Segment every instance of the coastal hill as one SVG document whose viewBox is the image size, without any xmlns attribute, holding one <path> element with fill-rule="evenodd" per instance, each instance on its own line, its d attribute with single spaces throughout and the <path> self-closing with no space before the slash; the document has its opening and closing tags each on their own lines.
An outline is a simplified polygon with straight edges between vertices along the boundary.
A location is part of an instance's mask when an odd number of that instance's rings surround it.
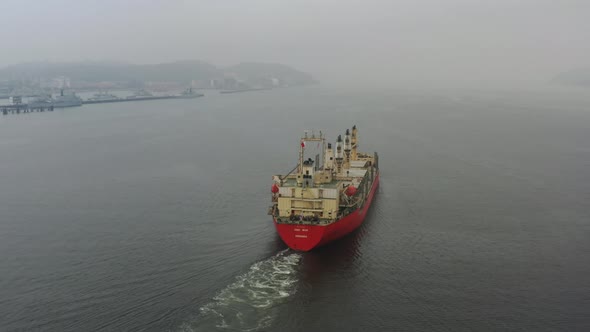
<svg viewBox="0 0 590 332">
<path fill-rule="evenodd" d="M 581 69 L 576 69 L 564 72 L 561 73 L 554 77 L 552 81 L 558 83 L 566 85 L 570 85 L 583 86 L 590 87 L 590 68 L 579 68 Z"/>
<path fill-rule="evenodd" d="M 298 85 L 304 85 L 316 83 L 316 82 L 312 76 L 306 73 L 294 69 L 286 65 L 273 63 L 254 63 L 248 62 L 224 68 L 224 72 L 231 74 L 234 74 L 239 77 L 242 77 L 248 81 L 253 82 L 260 82 L 265 80 L 269 77 L 275 77 L 283 81 L 284 84 L 289 86 Z"/>
<path fill-rule="evenodd" d="M 57 77 L 66 77 L 72 82 L 146 82 L 150 81 L 175 82 L 182 84 L 186 84 L 197 81 L 207 85 L 213 80 L 221 81 L 229 79 L 233 79 L 250 84 L 265 82 L 279 82 L 281 86 L 305 85 L 315 83 L 312 76 L 288 66 L 280 64 L 260 63 L 243 63 L 225 68 L 216 66 L 206 62 L 190 60 L 156 64 L 140 65 L 116 62 L 73 62 L 65 63 L 45 62 L 25 63 L 8 66 L 0 69 L 0 80 L 8 81 L 15 80 L 30 80 L 51 79 Z"/>
</svg>

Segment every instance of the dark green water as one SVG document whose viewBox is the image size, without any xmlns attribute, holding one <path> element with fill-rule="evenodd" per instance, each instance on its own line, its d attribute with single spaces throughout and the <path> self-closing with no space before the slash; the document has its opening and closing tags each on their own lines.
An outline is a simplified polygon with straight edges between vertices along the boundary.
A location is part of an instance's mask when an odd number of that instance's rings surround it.
<svg viewBox="0 0 590 332">
<path fill-rule="evenodd" d="M 505 330 L 523 331 L 590 330 L 590 96 L 556 93 L 467 93 L 341 92 L 315 87 L 223 95 L 211 94 L 199 99 L 92 105 L 46 113 L 0 116 L 0 331 L 440 331 Z M 287 250 L 277 237 L 267 213 L 271 175 L 290 170 L 296 164 L 298 139 L 305 129 L 321 129 L 333 139 L 354 123 L 359 127 L 360 149 L 380 153 L 381 188 L 364 225 L 356 233 L 318 251 L 301 254 Z"/>
</svg>

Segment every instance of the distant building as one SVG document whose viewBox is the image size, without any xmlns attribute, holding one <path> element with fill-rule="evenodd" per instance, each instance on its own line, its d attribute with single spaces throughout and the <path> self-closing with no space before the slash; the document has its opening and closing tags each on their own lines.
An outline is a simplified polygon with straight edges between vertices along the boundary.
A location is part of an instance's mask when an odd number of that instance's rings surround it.
<svg viewBox="0 0 590 332">
<path fill-rule="evenodd" d="M 51 82 L 51 87 L 60 89 L 63 88 L 70 88 L 71 86 L 70 80 L 68 77 L 62 76 L 58 76 L 60 77 L 53 78 Z"/>
<path fill-rule="evenodd" d="M 214 89 L 218 89 L 222 88 L 222 81 L 219 79 L 211 79 L 209 82 L 209 87 Z"/>
<path fill-rule="evenodd" d="M 9 99 L 9 103 L 14 105 L 18 105 L 22 104 L 22 96 L 11 96 Z"/>
<path fill-rule="evenodd" d="M 9 95 L 12 89 L 12 88 L 8 86 L 8 83 L 3 82 L 1 83 L 0 84 L 0 97 L 3 96 Z"/>
<path fill-rule="evenodd" d="M 144 86 L 148 89 L 152 91 L 169 91 L 183 89 L 181 88 L 185 87 L 178 82 L 170 81 L 149 81 L 144 84 Z"/>
</svg>

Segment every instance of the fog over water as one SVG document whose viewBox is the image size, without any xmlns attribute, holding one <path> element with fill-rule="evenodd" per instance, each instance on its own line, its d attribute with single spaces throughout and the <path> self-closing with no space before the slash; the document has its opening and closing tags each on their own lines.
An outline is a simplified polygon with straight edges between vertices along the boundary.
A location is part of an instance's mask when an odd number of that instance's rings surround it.
<svg viewBox="0 0 590 332">
<path fill-rule="evenodd" d="M 199 77 L 201 97 L 87 104 L 41 112 L 23 112 L 20 104 L 0 114 L 0 331 L 283 331 L 590 331 L 590 86 L 561 84 L 555 77 L 561 72 L 583 73 L 590 65 L 590 1 L 562 0 L 441 0 L 363 1 L 341 0 L 65 1 L 4 0 L 0 2 L 0 67 L 23 62 L 117 61 L 141 65 L 199 59 L 215 65 L 211 79 Z M 289 250 L 278 235 L 268 212 L 272 175 L 288 173 L 297 163 L 300 136 L 306 130 L 323 131 L 331 142 L 353 124 L 359 127 L 359 150 L 379 153 L 380 185 L 363 225 L 347 236 L 309 253 Z M 302 86 L 262 73 L 273 88 L 247 89 L 210 84 L 226 80 L 239 62 L 282 63 L 312 75 L 321 83 Z M 92 87 L 75 93 L 89 99 L 103 83 L 126 85 L 112 93 L 124 98 L 153 79 L 145 78 L 132 87 L 100 68 L 107 79 L 93 77 Z M 24 75 L 9 82 L 0 77 L 1 94 L 24 93 L 10 86 L 42 84 Z M 189 78 L 173 82 L 184 89 L 198 72 L 179 70 Z M 279 65 L 253 64 L 253 72 L 267 66 L 279 71 L 291 69 Z"/>
<path fill-rule="evenodd" d="M 492 330 L 537 331 L 589 331 L 588 313 L 590 232 L 590 167 L 588 98 L 572 102 L 560 96 L 535 94 L 459 94 L 451 97 L 429 94 L 383 94 L 347 93 L 316 86 L 225 95 L 210 91 L 201 99 L 87 105 L 50 112 L 0 116 L 0 331 L 474 331 Z M 364 224 L 353 234 L 316 251 L 301 254 L 286 249 L 266 212 L 270 199 L 271 174 L 288 172 L 297 160 L 298 138 L 303 129 L 322 128 L 331 141 L 353 123 L 358 126 L 361 151 L 379 151 L 381 179 L 379 191 Z"/>
<path fill-rule="evenodd" d="M 323 0 L 280 1 L 270 0 L 238 1 L 50 1 L 19 1 L 9 0 L 0 2 L 4 28 L 0 30 L 0 40 L 9 47 L 2 50 L 0 66 L 25 61 L 117 60 L 136 63 L 154 63 L 186 59 L 200 59 L 223 65 L 246 61 L 276 62 L 285 63 L 313 74 L 325 84 L 373 88 L 386 86 L 419 88 L 434 87 L 488 88 L 525 87 L 544 85 L 557 73 L 574 68 L 590 66 L 590 45 L 587 41 L 587 33 L 590 29 L 590 2 L 581 0 L 525 0 L 473 1 L 461 0 L 375 1 Z"/>
</svg>

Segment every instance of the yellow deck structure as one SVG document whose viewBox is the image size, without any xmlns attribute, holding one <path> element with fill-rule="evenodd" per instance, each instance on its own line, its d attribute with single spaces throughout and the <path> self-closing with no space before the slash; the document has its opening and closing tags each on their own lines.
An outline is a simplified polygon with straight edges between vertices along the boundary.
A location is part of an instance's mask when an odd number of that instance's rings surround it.
<svg viewBox="0 0 590 332">
<path fill-rule="evenodd" d="M 347 128 L 344 140 L 339 134 L 334 150 L 329 142 L 326 146 L 326 139 L 320 131 L 319 136 L 305 134 L 301 139 L 298 165 L 292 172 L 286 175 L 273 175 L 273 183 L 278 189 L 272 196 L 273 204 L 268 212 L 276 217 L 278 222 L 303 222 L 329 223 L 336 220 L 363 203 L 371 187 L 372 181 L 376 173 L 378 158 L 377 154 L 371 155 L 358 152 L 358 131 L 355 125 L 350 132 Z M 305 146 L 309 143 L 321 143 L 321 157 L 319 153 L 314 160 L 310 158 L 304 160 Z"/>
</svg>

